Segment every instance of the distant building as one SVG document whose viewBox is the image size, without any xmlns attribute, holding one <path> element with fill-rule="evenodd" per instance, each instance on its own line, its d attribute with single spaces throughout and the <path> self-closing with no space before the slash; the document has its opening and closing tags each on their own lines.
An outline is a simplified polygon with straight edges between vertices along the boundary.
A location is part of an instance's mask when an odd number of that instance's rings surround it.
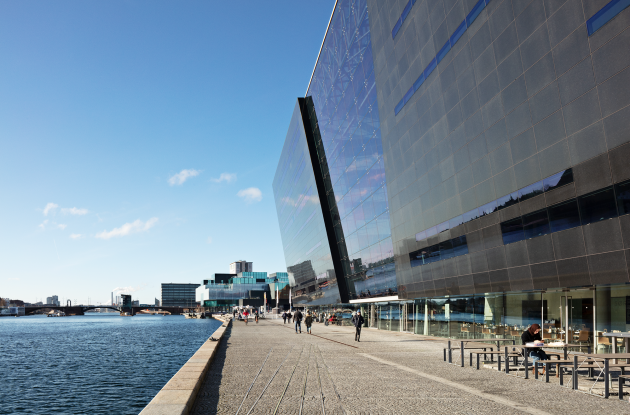
<svg viewBox="0 0 630 415">
<path fill-rule="evenodd" d="M 242 272 L 237 274 L 214 274 L 210 280 L 204 280 L 202 285 L 196 289 L 196 302 L 206 307 L 225 307 L 241 305 L 263 306 L 265 303 L 265 295 L 267 299 L 267 304 L 271 304 L 272 300 L 275 302 L 277 291 L 281 293 L 280 297 L 288 301 L 289 274 L 285 272 L 273 273 L 269 275 L 265 272 Z"/>
<path fill-rule="evenodd" d="M 237 274 L 243 272 L 253 272 L 253 262 L 249 262 L 241 260 L 240 260 L 230 264 L 230 273 L 233 274 Z"/>
<path fill-rule="evenodd" d="M 160 305 L 160 300 L 156 298 L 155 300 L 155 304 L 154 305 L 159 307 Z"/>
<path fill-rule="evenodd" d="M 132 306 L 138 306 L 140 305 L 139 300 L 136 300 L 132 301 Z"/>
<path fill-rule="evenodd" d="M 195 291 L 201 284 L 177 283 L 162 283 L 162 298 L 161 302 L 163 307 L 190 307 L 196 305 Z"/>
<path fill-rule="evenodd" d="M 57 295 L 54 295 L 50 297 L 47 297 L 46 302 L 47 305 L 61 306 Z"/>
</svg>

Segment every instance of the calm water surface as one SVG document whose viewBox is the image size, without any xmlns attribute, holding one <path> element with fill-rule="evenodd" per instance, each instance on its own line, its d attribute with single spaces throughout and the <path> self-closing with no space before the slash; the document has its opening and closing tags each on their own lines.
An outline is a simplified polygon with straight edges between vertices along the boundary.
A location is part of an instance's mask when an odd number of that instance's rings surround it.
<svg viewBox="0 0 630 415">
<path fill-rule="evenodd" d="M 138 414 L 168 381 L 222 323 L 213 319 L 186 319 L 182 316 L 145 316 L 123 317 L 113 314 L 89 314 L 85 316 L 50 318 L 44 316 L 8 317 L 0 318 L 0 414 Z"/>
</svg>

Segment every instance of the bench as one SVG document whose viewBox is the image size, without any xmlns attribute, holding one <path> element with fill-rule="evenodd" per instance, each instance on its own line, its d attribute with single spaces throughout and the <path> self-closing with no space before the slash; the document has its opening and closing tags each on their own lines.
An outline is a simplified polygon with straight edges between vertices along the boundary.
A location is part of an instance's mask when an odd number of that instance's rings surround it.
<svg viewBox="0 0 630 415">
<path fill-rule="evenodd" d="M 448 351 L 448 363 L 452 363 L 452 351 L 455 350 L 460 350 L 461 352 L 461 346 L 451 346 L 450 348 L 448 347 L 443 348 L 443 358 L 446 363 L 447 359 L 447 349 Z M 493 350 L 493 346 L 485 345 L 482 345 L 478 346 L 465 346 L 464 349 L 467 350 L 482 350 L 487 351 L 487 349 Z M 462 359 L 462 366 L 463 364 L 463 357 Z"/>
<path fill-rule="evenodd" d="M 534 370 L 535 379 L 538 379 L 538 369 L 539 365 L 545 366 L 545 382 L 549 383 L 550 366 L 555 365 L 557 369 L 556 377 L 560 377 L 560 385 L 563 386 L 563 374 L 562 365 L 574 365 L 574 359 L 569 359 L 563 360 L 557 359 L 559 360 L 541 360 L 535 361 L 533 366 Z"/>
<path fill-rule="evenodd" d="M 623 393 L 623 388 L 625 380 L 630 380 L 630 375 L 620 375 L 618 378 L 618 391 L 619 399 L 621 400 L 625 399 L 623 397 L 624 391 Z"/>
<path fill-rule="evenodd" d="M 491 359 L 492 363 L 494 360 L 493 356 L 496 355 L 498 356 L 498 370 L 501 371 L 501 356 L 504 355 L 504 352 L 496 351 L 471 351 L 469 356 L 470 358 L 469 366 L 472 366 L 473 362 L 473 355 L 476 354 L 477 358 L 476 369 L 479 370 L 480 366 L 480 356 L 484 354 L 484 359 L 487 359 L 487 355 L 491 355 Z"/>
</svg>

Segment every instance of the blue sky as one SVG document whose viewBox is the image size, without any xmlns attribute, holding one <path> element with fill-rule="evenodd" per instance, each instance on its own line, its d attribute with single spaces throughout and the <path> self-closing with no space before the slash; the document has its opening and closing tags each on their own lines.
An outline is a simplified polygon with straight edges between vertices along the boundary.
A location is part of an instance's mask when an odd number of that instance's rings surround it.
<svg viewBox="0 0 630 415">
<path fill-rule="evenodd" d="M 229 263 L 240 258 L 254 262 L 255 271 L 286 271 L 271 184 L 297 96 L 304 96 L 335 0 L 301 1 L 107 1 L 96 2 L 76 1 L 5 1 L 0 3 L 0 169 L 0 296 L 32 302 L 54 294 L 83 303 L 109 302 L 111 290 L 125 287 L 143 303 L 160 297 L 160 282 L 197 282 L 215 272 L 227 272 Z"/>
</svg>

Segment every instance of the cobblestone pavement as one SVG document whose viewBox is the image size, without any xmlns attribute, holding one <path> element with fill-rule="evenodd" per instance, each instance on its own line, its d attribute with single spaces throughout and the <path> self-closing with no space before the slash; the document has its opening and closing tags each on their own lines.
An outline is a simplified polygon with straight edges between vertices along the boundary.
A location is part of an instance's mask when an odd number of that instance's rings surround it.
<svg viewBox="0 0 630 415">
<path fill-rule="evenodd" d="M 327 326 L 317 323 L 313 327 L 314 335 L 296 334 L 291 325 L 284 325 L 281 320 L 260 320 L 259 325 L 235 321 L 226 332 L 214 361 L 200 389 L 192 413 L 197 414 L 301 414 L 473 414 L 478 413 L 507 414 L 567 414 L 630 413 L 630 403 L 613 396 L 608 400 L 568 389 L 557 384 L 524 379 L 487 369 L 478 371 L 469 367 L 463 368 L 443 362 L 442 351 L 446 341 L 422 336 L 363 329 L 361 342 L 355 342 L 353 327 Z"/>
</svg>

